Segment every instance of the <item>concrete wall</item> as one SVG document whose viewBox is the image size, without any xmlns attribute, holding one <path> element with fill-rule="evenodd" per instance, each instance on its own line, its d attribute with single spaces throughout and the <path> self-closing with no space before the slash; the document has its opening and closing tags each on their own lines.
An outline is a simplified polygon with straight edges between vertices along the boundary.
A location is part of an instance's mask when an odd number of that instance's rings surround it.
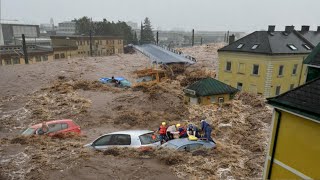
<svg viewBox="0 0 320 180">
<path fill-rule="evenodd" d="M 292 84 L 296 87 L 304 83 L 306 75 L 306 67 L 302 65 L 303 59 L 308 55 L 282 55 L 274 56 L 258 54 L 248 53 L 223 52 L 219 52 L 219 59 L 218 72 L 217 76 L 219 80 L 236 88 L 237 88 L 237 83 L 243 83 L 242 90 L 246 92 L 256 93 L 264 95 L 264 97 L 268 97 L 275 96 L 276 88 L 277 86 L 281 86 L 280 93 L 284 93 L 290 89 L 290 85 Z M 253 65 L 259 65 L 259 71 L 258 75 L 253 75 Z M 283 76 L 278 76 L 279 67 L 280 65 L 284 66 Z M 292 74 L 294 64 L 298 64 L 298 67 L 295 75 Z M 226 70 L 226 65 L 229 60 L 231 63 L 231 70 L 229 71 Z"/>
<path fill-rule="evenodd" d="M 21 57 L 13 56 L 9 58 L 6 58 L 0 57 L 0 65 L 4 66 L 8 65 L 12 65 L 25 64 L 25 60 L 24 57 Z M 45 55 L 41 54 L 43 55 L 29 55 L 29 64 L 33 64 L 41 62 L 49 61 L 53 61 L 53 54 L 49 54 Z"/>
<path fill-rule="evenodd" d="M 283 111 L 281 111 L 282 114 L 277 143 L 275 154 L 275 158 L 271 175 L 271 179 L 320 179 L 320 173 L 319 169 L 320 155 L 319 157 L 320 149 L 320 122 L 314 121 Z M 272 149 L 274 145 L 275 132 L 278 121 L 278 114 L 275 112 L 272 127 L 272 135 L 268 153 L 269 157 L 266 164 L 264 174 L 266 180 L 268 173 L 270 165 L 270 160 L 272 153 Z"/>
</svg>

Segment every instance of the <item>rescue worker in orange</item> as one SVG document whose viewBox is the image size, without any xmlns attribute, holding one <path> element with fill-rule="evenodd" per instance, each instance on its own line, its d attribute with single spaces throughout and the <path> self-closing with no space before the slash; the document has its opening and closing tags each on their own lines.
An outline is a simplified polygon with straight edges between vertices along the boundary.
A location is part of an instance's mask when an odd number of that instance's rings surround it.
<svg viewBox="0 0 320 180">
<path fill-rule="evenodd" d="M 166 122 L 162 122 L 162 123 L 158 130 L 161 143 L 161 144 L 165 142 L 166 140 L 167 142 L 167 134 L 166 136 L 167 129 Z"/>
</svg>

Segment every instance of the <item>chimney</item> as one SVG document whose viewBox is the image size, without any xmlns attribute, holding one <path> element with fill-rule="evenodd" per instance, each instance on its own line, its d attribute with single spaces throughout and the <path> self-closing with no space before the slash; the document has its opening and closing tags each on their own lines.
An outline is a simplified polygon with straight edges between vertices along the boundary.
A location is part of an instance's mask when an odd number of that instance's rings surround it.
<svg viewBox="0 0 320 180">
<path fill-rule="evenodd" d="M 285 32 L 289 34 L 290 33 L 294 30 L 294 26 L 285 26 Z"/>
<path fill-rule="evenodd" d="M 229 44 L 233 43 L 235 40 L 235 35 L 233 33 L 230 37 L 229 35 Z"/>
<path fill-rule="evenodd" d="M 301 27 L 301 32 L 308 32 L 310 28 L 310 26 L 304 25 Z"/>
<path fill-rule="evenodd" d="M 269 34 L 270 32 L 274 32 L 275 30 L 275 25 L 270 25 L 269 24 L 268 29 Z"/>
</svg>

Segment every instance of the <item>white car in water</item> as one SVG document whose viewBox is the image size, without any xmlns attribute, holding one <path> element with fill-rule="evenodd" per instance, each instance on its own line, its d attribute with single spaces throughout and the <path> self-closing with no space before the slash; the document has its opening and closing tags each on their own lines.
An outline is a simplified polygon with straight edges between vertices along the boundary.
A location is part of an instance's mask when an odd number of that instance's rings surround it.
<svg viewBox="0 0 320 180">
<path fill-rule="evenodd" d="M 85 147 L 87 147 L 99 150 L 103 150 L 112 147 L 129 147 L 133 148 L 150 147 L 157 147 L 161 145 L 160 141 L 158 137 L 159 136 L 155 136 L 153 131 L 147 130 L 129 130 L 125 131 L 122 131 L 105 134 L 99 137 L 91 143 L 85 145 Z"/>
</svg>

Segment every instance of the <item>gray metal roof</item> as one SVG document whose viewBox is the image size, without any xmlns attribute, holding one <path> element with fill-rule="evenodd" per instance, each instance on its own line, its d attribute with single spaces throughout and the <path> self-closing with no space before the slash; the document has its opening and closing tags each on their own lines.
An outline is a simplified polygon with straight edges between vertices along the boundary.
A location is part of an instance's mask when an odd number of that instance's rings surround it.
<svg viewBox="0 0 320 180">
<path fill-rule="evenodd" d="M 312 43 L 307 40 L 307 38 L 300 37 L 297 31 L 293 30 L 292 32 L 288 33 L 281 31 L 267 32 L 269 31 L 256 31 L 230 44 L 218 50 L 219 51 L 245 52 L 249 53 L 274 54 L 307 54 L 311 52 L 313 47 Z M 295 49 L 294 50 L 289 47 L 289 45 L 294 45 Z M 305 44 L 311 48 L 310 50 L 304 47 Z M 253 49 L 253 45 L 258 45 L 257 48 Z M 238 48 L 240 44 L 244 45 L 240 48 Z"/>
<path fill-rule="evenodd" d="M 191 60 L 190 60 L 183 56 L 167 50 L 158 46 L 151 44 L 144 44 L 146 45 L 134 46 L 134 47 L 142 53 L 150 58 L 154 63 L 161 64 L 184 63 L 187 64 L 194 64 L 195 62 Z"/>
</svg>

